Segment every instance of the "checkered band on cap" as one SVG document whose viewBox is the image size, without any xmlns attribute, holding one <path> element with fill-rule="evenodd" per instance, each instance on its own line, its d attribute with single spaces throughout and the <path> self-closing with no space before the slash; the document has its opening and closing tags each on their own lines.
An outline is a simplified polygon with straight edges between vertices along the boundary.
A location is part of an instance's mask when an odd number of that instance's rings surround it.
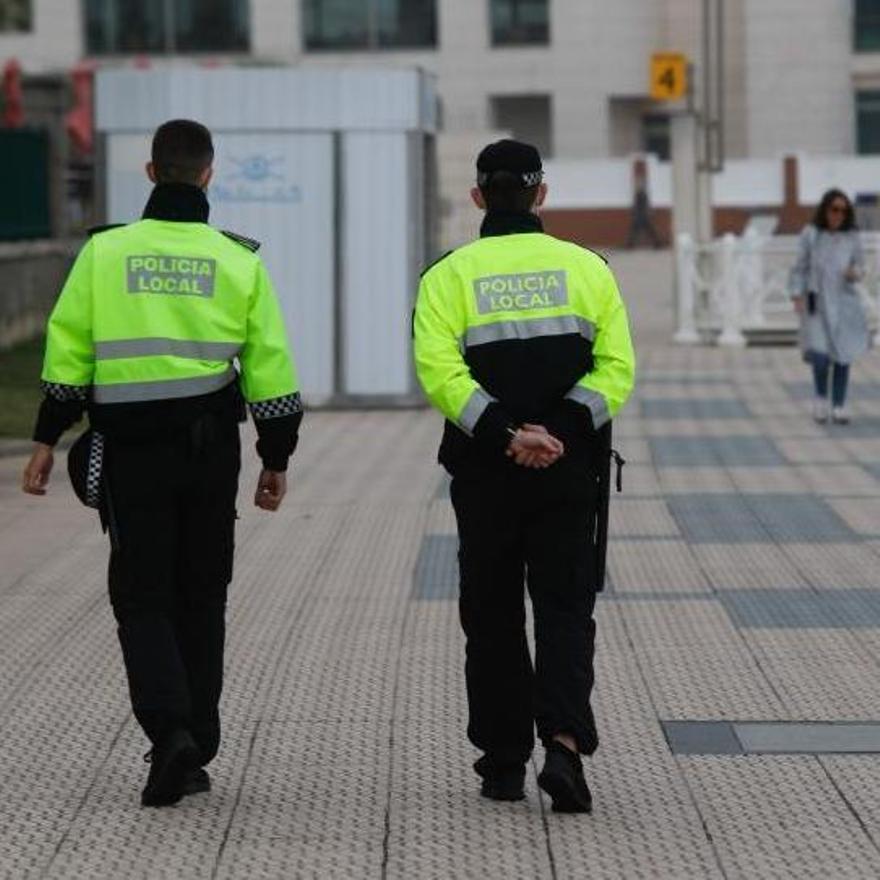
<svg viewBox="0 0 880 880">
<path fill-rule="evenodd" d="M 524 188 L 532 187 L 541 183 L 544 175 L 544 171 L 534 171 L 521 173 L 509 172 L 519 177 Z M 491 172 L 478 172 L 477 179 L 478 186 L 483 187 L 489 185 L 493 177 L 500 172 L 495 171 Z"/>
<path fill-rule="evenodd" d="M 68 402 L 75 401 L 86 402 L 88 399 L 89 386 L 78 386 L 42 381 L 41 388 L 45 396 L 50 397 L 59 402 Z"/>
<path fill-rule="evenodd" d="M 92 431 L 86 482 L 86 505 L 97 509 L 100 505 L 103 474 L 104 446 L 104 436 L 100 433 Z"/>
<path fill-rule="evenodd" d="M 285 396 L 250 404 L 251 414 L 255 420 L 264 420 L 291 415 L 301 412 L 303 408 L 299 392 Z"/>
</svg>

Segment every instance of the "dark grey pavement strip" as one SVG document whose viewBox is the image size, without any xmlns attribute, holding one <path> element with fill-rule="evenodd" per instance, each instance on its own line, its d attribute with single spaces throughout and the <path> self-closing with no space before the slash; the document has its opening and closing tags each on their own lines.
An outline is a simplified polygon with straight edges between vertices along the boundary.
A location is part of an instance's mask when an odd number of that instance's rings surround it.
<svg viewBox="0 0 880 880">
<path fill-rule="evenodd" d="M 682 590 L 678 591 L 672 590 L 659 590 L 655 591 L 645 590 L 609 590 L 606 585 L 606 589 L 598 598 L 618 603 L 667 602 L 718 601 L 720 597 L 716 594 L 704 591 Z"/>
<path fill-rule="evenodd" d="M 449 600 L 456 599 L 458 595 L 458 538 L 452 535 L 433 535 L 429 534 L 424 536 L 415 567 L 413 585 L 413 598 L 423 600 Z"/>
<path fill-rule="evenodd" d="M 857 542 L 862 538 L 823 500 L 812 495 L 796 494 L 689 493 L 666 497 L 669 510 L 686 540 L 692 543 L 823 543 Z"/>
<path fill-rule="evenodd" d="M 716 594 L 735 625 L 742 628 L 787 628 L 804 629 L 869 628 L 880 627 L 880 591 L 865 589 L 837 589 L 818 592 L 800 589 L 770 589 L 724 590 Z"/>
<path fill-rule="evenodd" d="M 634 590 L 607 592 L 599 598 L 619 604 L 708 601 L 720 603 L 727 613 L 733 625 L 740 629 L 859 629 L 880 627 L 880 592 L 868 589 L 840 589 L 816 591 L 793 588 L 771 588 L 764 589 L 726 589 L 715 592 L 684 590 Z"/>
<path fill-rule="evenodd" d="M 668 436 L 650 436 L 648 440 L 654 465 L 659 467 L 700 466 L 754 466 L 763 467 L 784 466 L 787 461 L 773 441 L 767 436 L 731 435 L 724 437 Z"/>
<path fill-rule="evenodd" d="M 880 753 L 880 722 L 830 722 L 716 721 L 664 720 L 661 724 L 671 752 L 678 755 L 745 755 L 778 754 L 814 755 L 827 754 L 869 754 Z"/>
<path fill-rule="evenodd" d="M 854 402 L 860 399 L 873 401 L 880 400 L 880 382 L 851 382 L 849 386 L 849 399 Z M 808 381 L 782 383 L 790 396 L 797 400 L 811 400 L 814 395 L 814 389 L 812 383 Z"/>
<path fill-rule="evenodd" d="M 732 386 L 735 382 L 730 376 L 706 375 L 699 373 L 679 373 L 677 374 L 651 375 L 652 374 L 639 375 L 637 379 L 637 388 L 647 384 L 669 384 L 686 386 L 691 384 L 702 385 L 725 385 Z"/>
<path fill-rule="evenodd" d="M 742 400 L 723 398 L 658 398 L 641 399 L 641 414 L 643 418 L 666 419 L 748 419 L 753 416 Z"/>
<path fill-rule="evenodd" d="M 661 721 L 662 728 L 672 753 L 679 755 L 743 755 L 743 748 L 734 731 L 732 723 L 725 721 Z"/>
<path fill-rule="evenodd" d="M 827 424 L 823 430 L 828 437 L 839 439 L 853 439 L 876 438 L 880 437 L 880 417 L 855 415 L 850 423 L 845 425 Z"/>
</svg>

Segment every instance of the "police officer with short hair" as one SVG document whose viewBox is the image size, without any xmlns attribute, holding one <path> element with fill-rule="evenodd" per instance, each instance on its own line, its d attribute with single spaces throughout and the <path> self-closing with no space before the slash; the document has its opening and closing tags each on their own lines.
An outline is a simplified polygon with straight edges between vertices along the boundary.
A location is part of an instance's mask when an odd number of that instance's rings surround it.
<svg viewBox="0 0 880 880">
<path fill-rule="evenodd" d="M 630 395 L 634 380 L 634 357 L 626 312 L 611 271 L 597 254 L 545 234 L 535 210 L 546 196 L 541 159 L 535 147 L 509 140 L 488 145 L 477 159 L 478 185 L 471 193 L 475 204 L 486 212 L 479 239 L 443 257 L 423 274 L 414 315 L 414 351 L 418 377 L 429 399 L 447 418 L 439 459 L 452 475 L 451 493 L 460 539 L 460 614 L 467 641 L 466 676 L 469 711 L 468 737 L 484 754 L 475 764 L 484 796 L 502 801 L 524 798 L 525 767 L 533 749 L 535 722 L 547 756 L 538 784 L 550 795 L 556 812 L 590 812 L 591 800 L 579 754 L 593 754 L 599 742 L 590 705 L 595 627 L 592 615 L 600 578 L 596 534 L 609 465 L 610 421 Z M 533 669 L 525 631 L 524 588 L 527 584 L 534 608 L 536 655 Z"/>
<path fill-rule="evenodd" d="M 36 448 L 22 478 L 25 492 L 43 495 L 53 464 L 52 447 L 87 408 L 91 429 L 71 452 L 71 462 L 85 444 L 82 466 L 83 499 L 97 507 L 111 535 L 109 586 L 135 715 L 152 744 L 150 772 L 141 798 L 145 807 L 173 804 L 184 795 L 211 788 L 206 766 L 218 751 L 227 589 L 231 579 L 240 455 L 239 422 L 248 403 L 258 431 L 257 450 L 263 463 L 254 503 L 263 510 L 277 511 L 285 494 L 287 461 L 295 449 L 302 411 L 295 370 L 275 292 L 253 240 L 209 227 L 206 189 L 211 179 L 214 150 L 209 130 L 193 120 L 171 120 L 156 130 L 147 174 L 155 186 L 139 222 L 95 230 L 77 258 L 49 320 L 42 380 L 45 394 L 34 433 Z"/>
</svg>

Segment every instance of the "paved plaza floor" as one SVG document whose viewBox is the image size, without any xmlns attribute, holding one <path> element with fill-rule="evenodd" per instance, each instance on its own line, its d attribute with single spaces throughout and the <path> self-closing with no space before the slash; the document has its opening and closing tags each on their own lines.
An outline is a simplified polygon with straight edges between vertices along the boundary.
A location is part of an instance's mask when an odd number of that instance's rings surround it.
<svg viewBox="0 0 880 880">
<path fill-rule="evenodd" d="M 146 744 L 131 717 L 112 617 L 105 596 L 106 545 L 92 516 L 73 500 L 60 461 L 49 498 L 29 499 L 17 492 L 21 455 L 0 459 L 0 878 L 480 878 L 871 878 L 880 876 L 880 753 L 880 669 L 880 355 L 873 353 L 855 368 L 851 426 L 826 428 L 810 421 L 807 374 L 794 349 L 721 350 L 670 346 L 668 255 L 622 258 L 619 273 L 636 321 L 640 360 L 638 391 L 616 425 L 616 444 L 627 460 L 623 494 L 613 499 L 609 587 L 599 602 L 596 707 L 603 745 L 586 767 L 596 802 L 592 817 L 557 816 L 540 795 L 531 768 L 525 803 L 501 805 L 481 800 L 464 731 L 463 642 L 457 619 L 454 523 L 446 483 L 434 460 L 441 421 L 428 411 L 309 413 L 292 475 L 292 494 L 279 515 L 262 514 L 249 503 L 256 470 L 250 455 L 242 484 L 236 577 L 231 594 L 224 746 L 212 769 L 215 790 L 159 812 L 139 808 Z"/>
</svg>

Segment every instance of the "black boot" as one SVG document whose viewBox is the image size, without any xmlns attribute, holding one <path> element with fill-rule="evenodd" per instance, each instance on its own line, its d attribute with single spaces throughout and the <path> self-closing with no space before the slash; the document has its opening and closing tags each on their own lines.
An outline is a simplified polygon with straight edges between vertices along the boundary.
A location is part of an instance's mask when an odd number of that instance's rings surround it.
<svg viewBox="0 0 880 880">
<path fill-rule="evenodd" d="M 192 795 L 211 791 L 211 781 L 208 772 L 203 768 L 199 767 L 189 772 L 184 780 L 183 791 L 183 795 Z"/>
<path fill-rule="evenodd" d="M 190 733 L 182 729 L 171 732 L 159 745 L 155 746 L 150 754 L 149 760 L 151 765 L 146 785 L 142 793 L 141 801 L 143 806 L 154 807 L 168 806 L 176 803 L 184 796 L 184 786 L 188 776 L 199 765 L 200 753 Z"/>
<path fill-rule="evenodd" d="M 538 778 L 539 786 L 552 798 L 552 811 L 563 813 L 590 813 L 592 808 L 592 797 L 584 776 L 580 756 L 554 740 L 547 748 L 545 764 Z"/>
<path fill-rule="evenodd" d="M 481 792 L 482 796 L 499 801 L 519 801 L 525 798 L 524 786 L 525 776 L 525 768 L 524 764 L 498 763 L 488 755 L 484 755 L 474 763 L 474 769 L 482 779 Z"/>
</svg>

